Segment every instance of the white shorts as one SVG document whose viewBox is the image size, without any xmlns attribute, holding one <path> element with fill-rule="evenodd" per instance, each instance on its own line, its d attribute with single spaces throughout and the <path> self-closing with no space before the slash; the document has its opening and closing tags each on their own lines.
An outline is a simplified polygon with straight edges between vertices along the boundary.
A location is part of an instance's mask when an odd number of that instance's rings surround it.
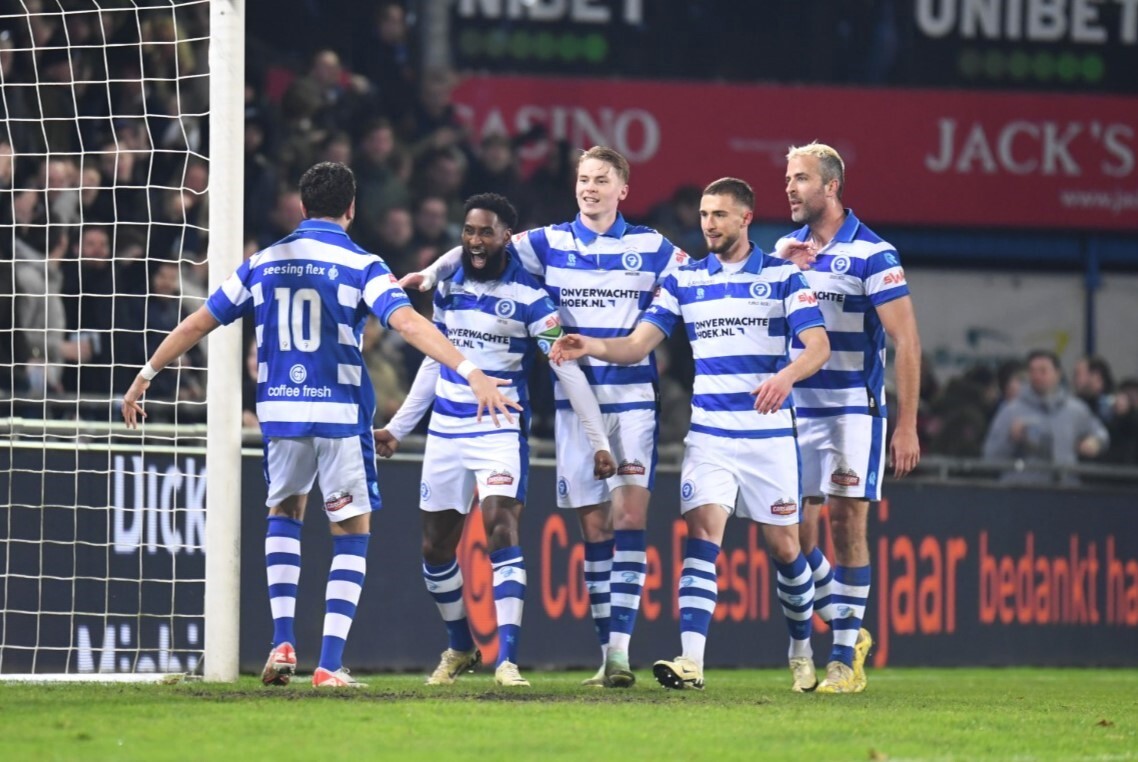
<svg viewBox="0 0 1138 762">
<path fill-rule="evenodd" d="M 802 456 L 802 474 L 803 494 L 810 497 L 820 497 L 830 495 L 876 501 L 881 499 L 881 486 L 886 459 L 886 418 L 860 414 L 815 418 L 801 418 L 797 419 L 798 441 Z"/>
<path fill-rule="evenodd" d="M 555 436 L 557 483 L 557 504 L 559 508 L 577 508 L 599 504 L 610 500 L 612 490 L 620 486 L 633 485 L 653 489 L 657 457 L 656 449 L 658 434 L 656 410 L 637 409 L 614 413 L 603 413 L 602 418 L 618 468 L 617 474 L 606 480 L 597 480 L 594 476 L 594 453 L 578 416 L 572 409 L 557 409 L 555 420 Z"/>
<path fill-rule="evenodd" d="M 686 448 L 681 473 L 681 514 L 705 504 L 719 504 L 735 515 L 768 525 L 793 525 L 799 523 L 801 510 L 798 449 L 793 435 L 758 439 L 721 437 L 692 431 L 685 439 Z"/>
<path fill-rule="evenodd" d="M 512 498 L 524 503 L 528 473 L 528 441 L 516 431 L 511 431 L 472 437 L 445 437 L 428 433 L 424 454 L 420 490 L 420 508 L 425 511 L 434 512 L 454 510 L 466 515 L 470 511 L 476 485 L 480 498 L 497 495 Z"/>
<path fill-rule="evenodd" d="M 331 438 L 314 437 L 292 438 L 270 438 L 265 445 L 264 472 L 268 489 L 266 505 L 272 509 L 289 497 L 309 494 L 318 476 L 324 500 L 324 509 L 330 521 L 338 522 L 382 508 L 375 468 L 374 442 L 370 431 L 357 437 Z"/>
</svg>

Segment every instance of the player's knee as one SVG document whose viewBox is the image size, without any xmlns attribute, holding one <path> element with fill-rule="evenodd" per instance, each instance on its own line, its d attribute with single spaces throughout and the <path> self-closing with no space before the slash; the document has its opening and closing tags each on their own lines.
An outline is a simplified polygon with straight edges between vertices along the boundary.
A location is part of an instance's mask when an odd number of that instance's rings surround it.
<svg viewBox="0 0 1138 762">
<path fill-rule="evenodd" d="M 516 523 L 507 519 L 496 521 L 493 526 L 489 528 L 487 540 L 488 550 L 492 552 L 517 544 L 517 532 Z"/>
<path fill-rule="evenodd" d="M 434 538 L 424 536 L 421 549 L 422 555 L 425 562 L 433 566 L 447 564 L 455 558 L 455 554 L 454 550 L 443 546 Z"/>
</svg>

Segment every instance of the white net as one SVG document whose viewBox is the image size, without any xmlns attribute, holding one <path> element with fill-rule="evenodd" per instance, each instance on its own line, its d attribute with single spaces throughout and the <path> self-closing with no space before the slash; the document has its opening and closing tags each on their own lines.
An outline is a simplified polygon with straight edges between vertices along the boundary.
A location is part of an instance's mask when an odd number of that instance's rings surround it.
<svg viewBox="0 0 1138 762">
<path fill-rule="evenodd" d="M 193 351 L 154 381 L 147 402 L 149 421 L 142 434 L 128 435 L 119 423 L 119 398 L 160 340 L 207 295 L 206 243 L 208 232 L 208 0 L 18 0 L 0 5 L 0 390 L 4 429 L 0 436 L 0 674 L 126 674 L 195 671 L 201 659 L 203 635 L 205 350 Z"/>
</svg>

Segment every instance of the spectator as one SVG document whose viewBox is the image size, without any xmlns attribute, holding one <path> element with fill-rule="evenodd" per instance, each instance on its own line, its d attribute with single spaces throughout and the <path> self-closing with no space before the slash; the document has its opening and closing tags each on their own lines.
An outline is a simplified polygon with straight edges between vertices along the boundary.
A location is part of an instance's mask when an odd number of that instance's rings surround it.
<svg viewBox="0 0 1138 762">
<path fill-rule="evenodd" d="M 417 168 L 414 190 L 418 196 L 435 195 L 446 199 L 448 210 L 448 221 L 457 226 L 461 226 L 465 218 L 464 201 L 461 192 L 467 167 L 465 157 L 457 148 L 435 150 L 423 155 Z"/>
<path fill-rule="evenodd" d="M 1075 393 L 1103 423 L 1109 426 L 1114 413 L 1114 380 L 1109 363 L 1101 356 L 1093 355 L 1081 358 L 1077 361 L 1073 370 L 1073 384 Z"/>
<path fill-rule="evenodd" d="M 1138 378 L 1129 378 L 1120 382 L 1114 396 L 1111 422 L 1108 428 L 1111 438 L 1111 445 L 1106 458 L 1109 462 L 1127 465 L 1138 465 Z"/>
<path fill-rule="evenodd" d="M 369 376 L 373 386 L 377 403 L 375 428 L 380 428 L 390 420 L 405 399 L 408 391 L 408 385 L 403 370 L 402 345 L 405 344 L 397 332 L 386 331 L 375 317 L 369 317 L 364 327 L 362 352 Z M 426 423 L 424 419 L 420 424 L 424 428 Z"/>
<path fill-rule="evenodd" d="M 470 163 L 461 195 L 465 197 L 479 193 L 497 193 L 520 202 L 519 215 L 529 195 L 524 188 L 517 165 L 517 159 L 512 141 L 504 134 L 495 132 L 484 135 L 475 159 Z"/>
<path fill-rule="evenodd" d="M 408 208 L 400 206 L 387 209 L 380 219 L 377 232 L 379 244 L 378 253 L 387 263 L 392 272 L 400 276 L 412 271 L 412 266 L 415 261 L 415 252 L 412 242 L 414 233 L 411 213 Z"/>
<path fill-rule="evenodd" d="M 997 380 L 1000 392 L 1000 396 L 995 405 L 990 412 L 994 415 L 1000 407 L 1010 402 L 1018 397 L 1022 389 L 1026 370 L 1023 363 L 1019 360 L 1006 360 L 997 367 Z"/>
<path fill-rule="evenodd" d="M 1016 469 L 1004 473 L 1001 482 L 1020 484 L 1046 484 L 1052 481 L 1051 469 L 1038 467 L 1042 465 L 1073 465 L 1080 459 L 1091 460 L 1101 457 L 1109 445 L 1108 431 L 1082 401 L 1070 394 L 1062 384 L 1061 364 L 1057 355 L 1049 351 L 1037 350 L 1029 354 L 1027 364 L 1028 384 L 1013 401 L 1004 404 L 993 421 L 984 445 L 983 456 L 990 460 L 1017 460 Z M 1078 478 L 1064 474 L 1060 480 L 1065 484 L 1078 484 Z"/>
<path fill-rule="evenodd" d="M 384 112 L 397 121 L 404 117 L 414 100 L 416 89 L 413 56 L 405 11 L 401 4 L 394 2 L 385 2 L 376 8 L 371 25 L 365 26 L 366 32 L 356 46 L 355 68 L 363 74 L 377 87 Z"/>
<path fill-rule="evenodd" d="M 416 202 L 414 209 L 414 233 L 412 244 L 420 261 L 426 258 L 428 264 L 442 254 L 459 244 L 459 230 L 447 219 L 448 209 L 446 199 L 440 196 L 429 195 L 421 198 Z M 421 251 L 425 248 L 430 248 L 433 253 L 426 255 Z"/>
<path fill-rule="evenodd" d="M 669 201 L 658 206 L 653 212 L 651 225 L 662 233 L 677 246 L 696 258 L 701 258 L 707 254 L 705 239 L 702 232 L 699 211 L 702 189 L 694 185 L 683 185 L 676 189 Z"/>
</svg>

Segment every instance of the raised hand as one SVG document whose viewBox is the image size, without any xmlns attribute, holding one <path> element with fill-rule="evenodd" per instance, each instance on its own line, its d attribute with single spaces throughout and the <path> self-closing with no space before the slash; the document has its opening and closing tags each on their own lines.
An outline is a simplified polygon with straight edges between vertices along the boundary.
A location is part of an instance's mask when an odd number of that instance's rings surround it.
<svg viewBox="0 0 1138 762">
<path fill-rule="evenodd" d="M 424 271 L 420 271 L 407 274 L 398 281 L 398 285 L 405 290 L 416 289 L 422 292 L 428 291 L 434 287 L 436 279 Z"/>
<path fill-rule="evenodd" d="M 777 247 L 775 255 L 796 265 L 801 270 L 809 270 L 817 258 L 817 248 L 811 243 L 791 239 L 785 241 Z"/>
</svg>

